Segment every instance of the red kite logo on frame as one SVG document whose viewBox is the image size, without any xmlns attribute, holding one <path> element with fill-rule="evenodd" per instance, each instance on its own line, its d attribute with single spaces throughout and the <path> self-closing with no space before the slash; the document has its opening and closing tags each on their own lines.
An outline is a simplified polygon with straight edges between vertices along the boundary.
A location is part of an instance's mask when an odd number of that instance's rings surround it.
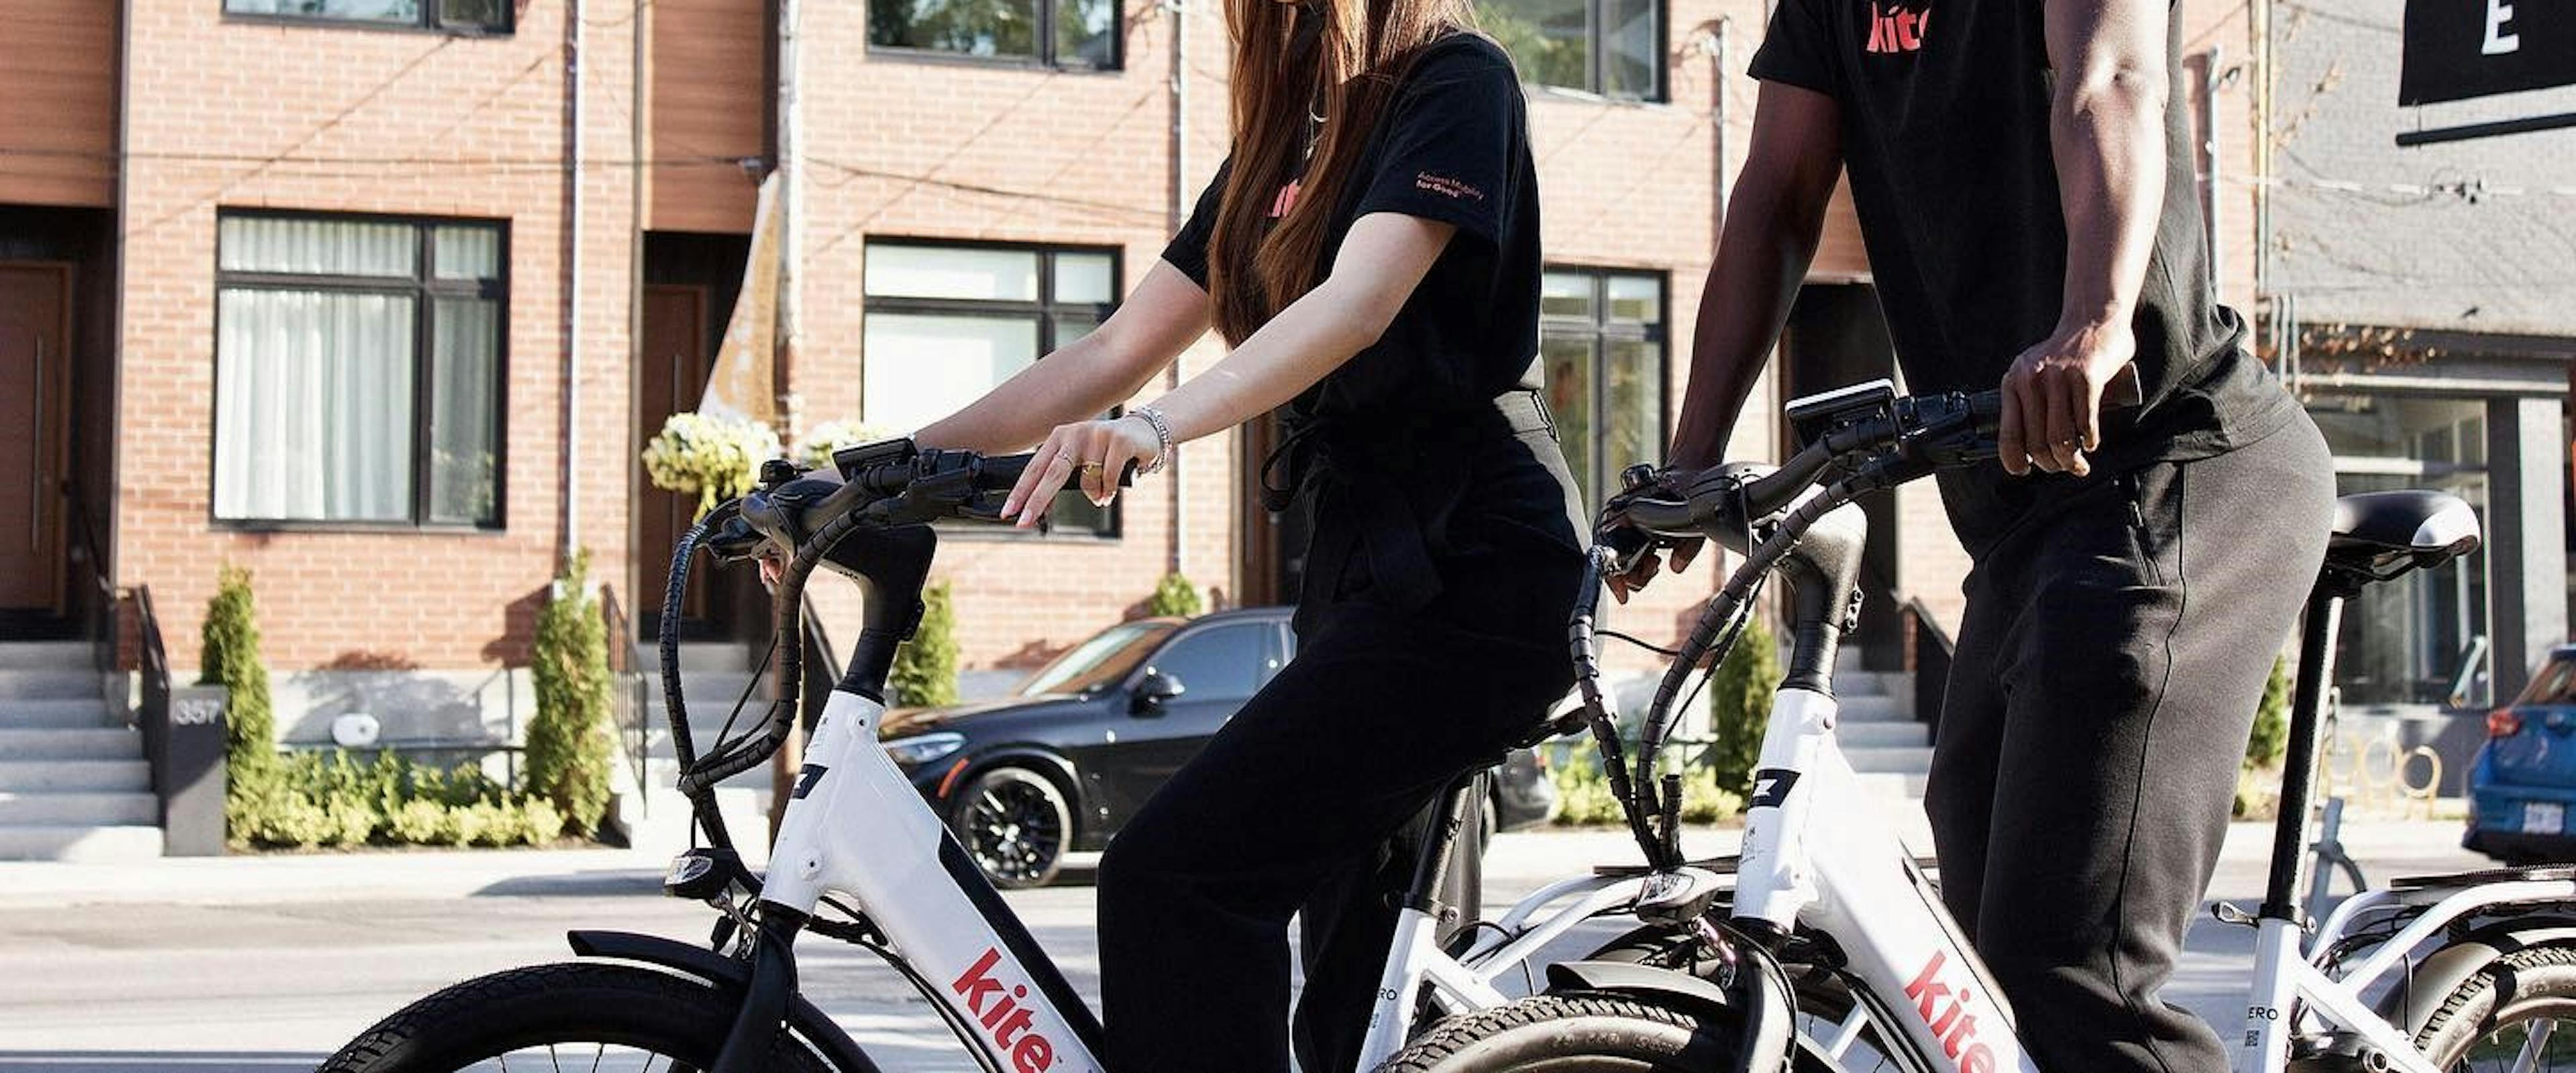
<svg viewBox="0 0 2576 1073">
<path fill-rule="evenodd" d="M 1894 6 L 1883 7 L 1874 0 L 1870 0 L 1870 30 L 1864 49 L 1865 53 L 1910 53 L 1920 51 L 1928 31 L 1929 9 L 1911 10 Z"/>
<path fill-rule="evenodd" d="M 992 974 L 1000 959 L 999 949 L 990 948 L 952 983 L 952 990 L 963 999 L 970 1014 L 975 1016 L 990 1035 L 998 1051 L 1008 1055 L 1016 1073 L 1043 1073 L 1055 1064 L 1056 1056 L 1053 1041 L 1033 1029 L 1033 1013 L 1020 1002 L 1028 997 L 1028 987 L 1022 983 L 1007 987 Z"/>
</svg>

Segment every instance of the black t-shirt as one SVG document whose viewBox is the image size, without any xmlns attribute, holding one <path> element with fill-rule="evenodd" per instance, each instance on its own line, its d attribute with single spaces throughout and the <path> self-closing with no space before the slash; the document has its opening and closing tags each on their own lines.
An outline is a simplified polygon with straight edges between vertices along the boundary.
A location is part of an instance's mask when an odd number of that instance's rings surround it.
<svg viewBox="0 0 2576 1073">
<path fill-rule="evenodd" d="M 1500 47 L 1480 34 L 1458 33 L 1433 43 L 1417 57 L 1383 113 L 1327 235 L 1325 269 L 1357 217 L 1386 211 L 1452 224 L 1458 231 L 1380 339 L 1291 403 L 1291 417 L 1434 413 L 1479 408 L 1502 392 L 1537 386 L 1540 215 L 1522 91 L 1510 60 Z M 1200 198 L 1193 214 L 1162 256 L 1205 288 L 1208 248 L 1230 160 Z"/>
<path fill-rule="evenodd" d="M 1838 102 L 1845 161 L 1878 294 L 1911 391 L 1994 388 L 2019 352 L 2049 336 L 2060 316 L 2067 238 L 2050 139 L 2053 76 L 2044 40 L 2044 0 L 1781 0 L 1750 71 L 1755 77 L 1826 93 Z M 2259 361 L 2245 354 L 2243 319 L 2213 298 L 2175 32 L 2168 43 L 2172 88 L 2166 120 L 2166 181 L 2155 241 L 2133 321 L 2144 406 L 2106 413 L 2096 474 L 2117 473 L 2151 461 L 2208 457 L 2267 435 L 2296 413 L 2295 404 Z M 2063 475 L 2013 479 L 1991 466 L 1943 477 L 1944 498 L 1955 526 L 1973 554 L 2037 507 L 2080 482 Z"/>
<path fill-rule="evenodd" d="M 1355 600 L 1426 613 L 1489 638 L 1518 638 L 1546 654 L 1561 649 L 1561 631 L 1580 564 L 1580 522 L 1572 478 L 1533 394 L 1538 385 L 1539 205 L 1522 91 L 1509 57 L 1487 37 L 1461 32 L 1431 44 L 1413 61 L 1377 123 L 1327 232 L 1325 272 L 1354 221 L 1370 213 L 1389 212 L 1453 224 L 1456 232 L 1381 337 L 1284 407 L 1289 444 L 1282 470 L 1312 515 L 1297 620 L 1304 631 L 1326 608 Z M 1206 287 L 1208 246 L 1227 174 L 1222 169 L 1162 258 Z"/>
</svg>

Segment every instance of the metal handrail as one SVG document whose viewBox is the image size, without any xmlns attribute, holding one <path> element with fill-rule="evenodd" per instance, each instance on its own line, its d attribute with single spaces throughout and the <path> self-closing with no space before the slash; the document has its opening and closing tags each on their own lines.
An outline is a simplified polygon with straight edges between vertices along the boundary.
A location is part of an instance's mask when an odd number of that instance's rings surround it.
<svg viewBox="0 0 2576 1073">
<path fill-rule="evenodd" d="M 1901 619 L 1905 627 L 1906 669 L 1912 676 L 1914 718 L 1937 729 L 1948 678 L 1957 645 L 1931 610 L 1919 597 L 1908 596 L 1898 600 Z"/>
<path fill-rule="evenodd" d="M 611 691 L 614 722 L 620 736 L 625 740 L 627 756 L 639 801 L 650 793 L 649 755 L 652 733 L 646 677 L 636 665 L 636 637 L 631 620 L 611 584 L 602 584 L 600 591 L 601 610 L 608 639 L 608 661 L 613 680 Z"/>
<path fill-rule="evenodd" d="M 74 533 L 82 550 L 80 558 L 87 569 L 103 606 L 91 619 L 89 629 L 94 668 L 103 674 L 115 671 L 121 663 L 116 591 L 107 569 L 104 548 L 98 537 L 76 478 L 65 477 L 58 489 L 75 522 Z"/>
<path fill-rule="evenodd" d="M 136 610 L 138 646 L 137 658 L 142 700 L 137 713 L 137 725 L 145 743 L 145 755 L 154 761 L 151 777 L 155 793 L 165 796 L 173 790 L 160 761 L 168 755 L 164 744 L 170 725 L 172 683 L 166 649 L 149 585 L 138 585 L 127 590 Z"/>
</svg>

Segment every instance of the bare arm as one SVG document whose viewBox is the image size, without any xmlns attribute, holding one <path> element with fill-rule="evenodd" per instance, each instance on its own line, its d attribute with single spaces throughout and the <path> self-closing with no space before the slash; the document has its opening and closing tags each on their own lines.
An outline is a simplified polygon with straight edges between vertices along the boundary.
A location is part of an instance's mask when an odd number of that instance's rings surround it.
<svg viewBox="0 0 2576 1073">
<path fill-rule="evenodd" d="M 1823 217 L 1842 167 L 1838 105 L 1825 93 L 1767 80 L 1760 86 L 1751 149 L 1726 215 L 1718 252 L 1701 295 L 1686 395 L 1666 464 L 1675 471 L 1700 470 L 1723 461 L 1725 446 L 1782 327 L 1819 243 Z M 1608 579 L 1612 594 L 1621 601 L 1660 572 L 1661 564 L 1651 552 L 1641 557 L 1628 573 Z M 1673 543 L 1670 552 L 1671 569 L 1681 571 L 1696 557 L 1699 541 Z"/>
<path fill-rule="evenodd" d="M 1761 83 L 1751 147 L 1724 222 L 1721 244 L 1700 300 L 1687 390 L 1668 463 L 1677 468 L 1698 469 L 1719 463 L 1729 436 L 1780 332 L 1818 245 L 1822 221 L 1842 166 L 1838 107 L 1830 95 L 1778 82 Z"/>
<path fill-rule="evenodd" d="M 2170 83 L 2166 49 L 2169 13 L 2165 0 L 2046 0 L 2046 46 L 2055 77 L 2050 136 L 2068 242 L 2060 320 L 2050 336 L 2019 356 L 2003 385 L 2007 399 L 1999 440 L 2006 469 L 2019 474 L 2031 467 L 2084 474 L 2091 468 L 2082 453 L 2099 447 L 2099 412 L 2105 387 L 2135 356 L 2132 318 L 2152 251 L 2165 182 L 2165 123 Z"/>
<path fill-rule="evenodd" d="M 965 408 L 918 431 L 914 437 L 921 445 L 999 453 L 1021 450 L 1041 441 L 1058 425 L 1091 417 L 1131 398 L 1209 329 L 1210 317 L 1207 295 L 1193 281 L 1169 264 L 1157 261 L 1143 280 L 1106 322 L 1088 335 L 1037 361 Z"/>
<path fill-rule="evenodd" d="M 1381 337 L 1454 234 L 1454 225 L 1393 213 L 1373 213 L 1357 219 L 1339 247 L 1332 275 L 1269 321 L 1219 363 L 1151 404 L 1166 417 L 1175 444 L 1228 429 L 1289 401 Z M 1098 462 L 1098 469 L 1081 468 L 1084 492 L 1102 504 L 1115 494 L 1115 475 L 1129 463 L 1152 461 L 1159 446 L 1151 426 L 1138 417 L 1060 425 L 1049 435 L 1003 508 L 1003 516 L 1026 526 L 1037 524 L 1077 468 Z"/>
</svg>

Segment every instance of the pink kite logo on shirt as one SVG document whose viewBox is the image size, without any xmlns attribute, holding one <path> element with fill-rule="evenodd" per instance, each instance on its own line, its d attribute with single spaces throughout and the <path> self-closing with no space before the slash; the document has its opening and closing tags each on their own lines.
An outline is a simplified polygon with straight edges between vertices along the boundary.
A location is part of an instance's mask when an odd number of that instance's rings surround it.
<svg viewBox="0 0 2576 1073">
<path fill-rule="evenodd" d="M 1869 35 L 1864 49 L 1865 53 L 1911 53 L 1921 50 L 1928 29 L 1929 9 L 1917 11 L 1894 7 L 1882 8 L 1873 0 L 1870 6 L 1871 16 Z"/>
<path fill-rule="evenodd" d="M 1485 193 L 1475 186 L 1460 180 L 1427 172 L 1419 172 L 1414 183 L 1416 189 L 1439 194 L 1450 198 L 1481 201 L 1485 199 Z"/>
</svg>

